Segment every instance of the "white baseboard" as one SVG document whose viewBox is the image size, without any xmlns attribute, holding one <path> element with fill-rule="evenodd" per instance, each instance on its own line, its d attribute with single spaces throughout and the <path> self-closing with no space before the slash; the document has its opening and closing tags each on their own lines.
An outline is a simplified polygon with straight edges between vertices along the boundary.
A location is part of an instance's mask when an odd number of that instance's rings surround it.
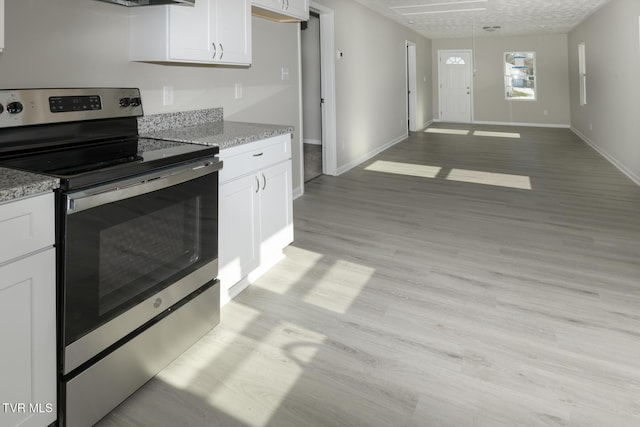
<svg viewBox="0 0 640 427">
<path fill-rule="evenodd" d="M 479 121 L 475 120 L 470 123 L 459 122 L 460 125 L 470 124 L 487 125 L 511 126 L 534 127 L 559 128 L 568 128 L 572 127 L 568 124 L 554 124 L 536 123 L 514 122 L 485 121 Z M 457 122 L 447 122 L 440 119 L 433 119 L 431 123 L 435 122 L 442 123 L 459 123 Z"/>
<path fill-rule="evenodd" d="M 612 164 L 635 183 L 640 186 L 640 176 L 636 175 L 606 151 L 600 147 L 593 141 L 591 140 L 574 127 L 570 127 L 571 131 L 591 147 Z"/>
<path fill-rule="evenodd" d="M 322 145 L 322 141 L 321 140 L 311 139 L 304 139 L 303 142 L 305 144 L 318 145 Z"/>
<path fill-rule="evenodd" d="M 304 194 L 304 188 L 301 184 L 301 186 L 294 188 L 292 194 L 293 200 L 294 200 L 300 197 Z"/>
<path fill-rule="evenodd" d="M 355 160 L 345 165 L 338 167 L 336 175 L 340 175 L 370 159 L 376 155 L 382 152 L 396 144 L 408 138 L 408 134 L 405 134 L 398 137 L 382 146 L 375 149 L 367 153 Z"/>
</svg>

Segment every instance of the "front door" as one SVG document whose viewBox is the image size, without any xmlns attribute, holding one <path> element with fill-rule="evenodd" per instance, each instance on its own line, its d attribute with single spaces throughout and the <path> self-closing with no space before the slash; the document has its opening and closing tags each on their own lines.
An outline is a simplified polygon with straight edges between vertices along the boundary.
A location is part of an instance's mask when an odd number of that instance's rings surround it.
<svg viewBox="0 0 640 427">
<path fill-rule="evenodd" d="M 470 123 L 472 118 L 472 58 L 471 51 L 467 50 L 456 50 L 454 51 L 438 51 L 438 57 L 439 65 L 438 69 L 439 89 L 439 108 L 441 121 Z"/>
</svg>

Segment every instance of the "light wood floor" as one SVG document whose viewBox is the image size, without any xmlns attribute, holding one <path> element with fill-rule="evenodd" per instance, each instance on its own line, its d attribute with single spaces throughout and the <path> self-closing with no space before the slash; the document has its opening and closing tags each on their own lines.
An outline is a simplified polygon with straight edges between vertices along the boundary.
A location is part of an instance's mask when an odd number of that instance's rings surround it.
<svg viewBox="0 0 640 427">
<path fill-rule="evenodd" d="M 510 128 L 466 126 L 462 128 L 520 133 L 521 139 L 419 133 L 340 177 L 321 176 L 306 185 L 306 194 L 295 202 L 295 243 L 286 250 L 287 258 L 222 310 L 222 324 L 102 421 L 101 426 L 349 426 L 516 427 L 523 426 L 640 427 L 640 189 L 567 129 Z M 530 177 L 531 190 L 465 182 L 460 179 L 492 179 L 494 184 L 513 183 L 507 174 Z M 375 169 L 386 166 L 433 178 L 367 170 L 376 161 Z M 439 124 L 439 129 L 463 127 Z M 492 172 L 492 176 L 467 171 Z"/>
</svg>

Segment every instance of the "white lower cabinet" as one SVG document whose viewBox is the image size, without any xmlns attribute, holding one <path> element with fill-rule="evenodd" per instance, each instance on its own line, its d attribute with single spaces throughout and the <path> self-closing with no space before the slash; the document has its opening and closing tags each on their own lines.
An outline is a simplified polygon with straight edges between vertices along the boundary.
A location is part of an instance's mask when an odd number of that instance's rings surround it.
<svg viewBox="0 0 640 427">
<path fill-rule="evenodd" d="M 219 277 L 224 286 L 225 291 L 259 266 L 259 246 L 260 232 L 259 193 L 256 175 L 249 175 L 220 185 L 219 200 L 219 256 L 220 268 Z"/>
<path fill-rule="evenodd" d="M 283 249 L 293 241 L 292 189 L 290 143 L 290 134 L 222 150 L 220 156 L 224 163 L 219 192 L 219 277 L 221 284 L 221 304 L 223 305 L 247 287 L 252 281 L 283 257 Z"/>
<path fill-rule="evenodd" d="M 0 259 L 0 334 L 2 341 L 0 351 L 0 426 L 39 427 L 47 426 L 57 419 L 56 377 L 56 314 L 55 251 L 53 247 L 53 227 L 41 224 L 35 225 L 31 219 L 40 218 L 41 212 L 30 212 L 34 206 L 46 206 L 50 216 L 44 221 L 53 223 L 53 193 L 0 205 L 0 229 L 9 224 L 14 230 L 11 246 L 29 247 L 29 242 L 47 241 L 47 246 L 35 249 L 9 260 Z M 49 239 L 40 235 L 47 230 L 51 230 Z M 1 245 L 7 245 L 6 239 Z"/>
</svg>

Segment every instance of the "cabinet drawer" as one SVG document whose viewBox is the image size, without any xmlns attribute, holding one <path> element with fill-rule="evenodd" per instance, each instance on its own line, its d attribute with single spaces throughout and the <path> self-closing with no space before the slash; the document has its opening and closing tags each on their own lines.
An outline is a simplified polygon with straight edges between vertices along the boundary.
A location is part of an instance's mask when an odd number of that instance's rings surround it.
<svg viewBox="0 0 640 427">
<path fill-rule="evenodd" d="M 0 234 L 3 242 L 0 246 L 0 264 L 10 260 L 38 250 L 54 244 L 54 194 L 52 193 L 0 204 Z"/>
<path fill-rule="evenodd" d="M 220 183 L 224 182 L 252 173 L 269 166 L 291 158 L 291 138 L 290 134 L 286 134 L 238 146 L 228 148 L 220 150 L 220 157 L 224 164 L 220 174 Z"/>
</svg>

